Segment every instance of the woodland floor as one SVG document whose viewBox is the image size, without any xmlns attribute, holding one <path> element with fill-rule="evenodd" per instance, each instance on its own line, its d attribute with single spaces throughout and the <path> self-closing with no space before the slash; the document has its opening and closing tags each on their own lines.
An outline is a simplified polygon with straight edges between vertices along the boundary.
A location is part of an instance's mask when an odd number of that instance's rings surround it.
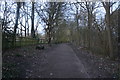
<svg viewBox="0 0 120 80">
<path fill-rule="evenodd" d="M 108 58 L 104 58 L 100 56 L 93 55 L 92 53 L 88 53 L 88 52 L 82 49 L 72 45 L 68 43 L 64 43 L 60 44 L 52 44 L 52 46 L 51 47 L 45 44 L 44 43 L 45 49 L 43 50 L 38 50 L 36 49 L 36 45 L 32 46 L 26 46 L 19 48 L 8 50 L 2 54 L 2 62 L 3 66 L 2 68 L 3 78 L 13 78 L 17 77 L 24 78 L 118 78 L 120 74 L 119 71 L 120 63 L 116 61 L 113 61 Z"/>
</svg>

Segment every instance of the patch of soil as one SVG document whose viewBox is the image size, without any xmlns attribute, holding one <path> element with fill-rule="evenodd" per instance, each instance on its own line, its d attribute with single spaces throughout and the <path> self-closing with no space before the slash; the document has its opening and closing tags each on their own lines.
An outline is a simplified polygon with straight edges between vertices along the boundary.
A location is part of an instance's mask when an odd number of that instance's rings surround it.
<svg viewBox="0 0 120 80">
<path fill-rule="evenodd" d="M 2 54 L 2 77 L 5 78 L 17 78 L 15 77 L 19 78 L 17 77 L 23 78 L 27 78 L 31 76 L 35 76 L 36 75 L 32 73 L 36 73 L 38 70 L 35 72 L 32 71 L 36 71 L 34 69 L 39 66 L 39 67 L 43 67 L 46 63 L 48 61 L 44 61 L 46 60 L 45 57 L 46 59 L 46 54 L 43 53 L 51 48 L 46 44 L 42 44 L 46 47 L 45 48 L 44 50 L 40 50 L 36 49 L 36 45 L 30 46 L 20 47 L 22 48 L 10 49 L 8 50 L 3 53 Z M 38 63 L 39 61 L 39 65 Z"/>
<path fill-rule="evenodd" d="M 76 54 L 78 57 L 82 62 L 87 72 L 90 76 L 92 78 L 120 78 L 120 63 L 119 62 L 110 60 L 109 57 L 105 57 L 107 58 L 93 54 L 81 48 L 77 47 L 74 45 L 70 44 L 70 45 L 76 53 Z"/>
</svg>

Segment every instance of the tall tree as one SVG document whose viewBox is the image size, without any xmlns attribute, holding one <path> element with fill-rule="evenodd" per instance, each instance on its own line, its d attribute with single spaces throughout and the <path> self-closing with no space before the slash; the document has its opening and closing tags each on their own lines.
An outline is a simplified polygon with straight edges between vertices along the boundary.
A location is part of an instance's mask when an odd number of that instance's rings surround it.
<svg viewBox="0 0 120 80">
<path fill-rule="evenodd" d="M 102 2 L 104 9 L 105 7 L 106 14 L 105 18 L 106 24 L 106 28 L 108 37 L 109 49 L 110 56 L 112 59 L 113 55 L 113 46 L 112 40 L 112 36 L 111 32 L 112 34 L 111 30 L 110 26 L 111 28 L 110 23 L 110 12 L 111 2 Z"/>
<path fill-rule="evenodd" d="M 92 28 L 93 24 L 92 26 L 93 20 L 93 12 L 96 8 L 100 7 L 98 5 L 97 7 L 95 2 L 81 2 L 83 3 L 79 3 L 82 9 L 83 7 L 84 11 L 88 12 L 87 13 L 87 27 L 88 25 L 87 29 L 88 27 L 87 32 L 87 40 L 89 41 L 88 44 L 88 48 L 90 49 L 92 45 L 92 37 L 91 32 Z"/>
<path fill-rule="evenodd" d="M 31 19 L 31 35 L 34 39 L 35 35 L 34 24 L 34 2 L 32 2 L 32 11 L 31 16 L 32 14 Z"/>
<path fill-rule="evenodd" d="M 75 29 L 77 29 L 78 37 L 78 46 L 80 43 L 80 38 L 79 34 L 80 36 L 79 24 L 79 16 L 78 18 L 79 12 L 79 6 L 78 2 L 74 4 L 76 8 L 76 16 L 75 14 L 77 28 Z"/>
<path fill-rule="evenodd" d="M 17 6 L 16 17 L 14 29 L 14 34 L 13 43 L 15 46 L 16 38 L 16 32 L 18 25 L 18 21 L 20 14 L 20 12 L 21 2 L 17 2 Z"/>
</svg>

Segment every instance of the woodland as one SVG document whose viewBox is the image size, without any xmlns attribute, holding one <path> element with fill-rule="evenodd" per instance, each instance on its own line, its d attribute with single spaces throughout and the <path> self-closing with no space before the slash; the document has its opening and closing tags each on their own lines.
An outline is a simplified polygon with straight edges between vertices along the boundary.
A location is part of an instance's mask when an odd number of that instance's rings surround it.
<svg viewBox="0 0 120 80">
<path fill-rule="evenodd" d="M 120 55 L 119 51 L 120 45 L 120 25 L 119 21 L 120 17 L 120 2 L 119 0 L 115 2 L 109 1 L 111 2 L 104 2 L 100 1 L 94 2 L 86 2 L 88 1 L 80 2 L 76 2 L 78 1 L 72 2 L 17 2 L 11 1 L 9 2 L 1 1 L 0 6 L 1 6 L 0 11 L 0 21 L 2 29 L 2 48 L 3 54 L 9 50 L 15 51 L 13 49 L 20 48 L 27 46 L 40 45 L 40 46 L 46 44 L 52 47 L 52 45 L 57 44 L 68 43 L 77 46 L 81 49 L 87 50 L 89 52 L 96 55 L 100 55 L 108 57 L 112 60 L 120 60 Z"/>
</svg>

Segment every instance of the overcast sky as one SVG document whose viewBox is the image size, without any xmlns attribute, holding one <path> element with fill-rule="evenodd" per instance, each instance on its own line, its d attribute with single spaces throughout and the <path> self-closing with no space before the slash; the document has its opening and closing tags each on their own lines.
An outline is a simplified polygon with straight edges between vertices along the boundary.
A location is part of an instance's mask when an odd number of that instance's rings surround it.
<svg viewBox="0 0 120 80">
<path fill-rule="evenodd" d="M 98 12 L 96 16 L 97 16 L 97 19 L 100 19 L 102 17 L 103 18 L 105 16 L 105 9 L 103 7 L 97 8 L 95 11 L 95 12 Z M 71 17 L 71 19 L 74 18 L 74 15 L 71 15 L 71 13 L 75 13 L 76 10 L 75 7 L 71 6 L 73 8 L 73 10 L 66 11 L 66 14 L 68 14 Z M 2 1 L 0 5 L 1 7 L 0 7 L 0 17 L 3 18 L 3 10 L 4 10 L 4 1 Z M 40 23 L 38 28 L 38 33 L 42 33 L 43 34 L 44 33 L 43 26 L 45 25 L 42 23 Z M 39 17 L 38 17 L 37 13 L 35 13 L 35 21 L 34 21 L 35 22 L 34 25 L 36 26 L 38 21 L 41 22 L 41 20 L 39 19 Z M 113 5 L 113 7 L 111 8 L 111 11 L 114 11 L 118 6 L 119 3 L 116 3 L 115 5 Z M 16 12 L 16 4 L 12 5 L 12 10 L 11 11 Z M 11 20 L 15 18 L 15 14 L 11 14 L 9 17 L 10 20 Z M 29 21 L 29 26 L 31 27 L 31 20 L 30 19 L 28 20 Z M 22 20 L 23 24 L 25 24 L 25 19 Z M 9 2 L 9 4 L 8 5 L 10 5 L 13 4 Z M 10 26 L 14 26 L 14 25 L 12 25 L 12 22 Z M 30 5 L 28 4 L 28 6 L 31 6 L 31 4 Z M 32 11 L 29 9 L 29 11 Z M 31 28 L 30 28 L 30 31 L 31 31 Z M 20 26 L 18 26 L 20 28 Z M 102 4 L 101 5 L 102 5 Z M 9 6 L 8 7 L 9 7 Z M 39 20 L 38 20 L 39 19 Z"/>
</svg>

